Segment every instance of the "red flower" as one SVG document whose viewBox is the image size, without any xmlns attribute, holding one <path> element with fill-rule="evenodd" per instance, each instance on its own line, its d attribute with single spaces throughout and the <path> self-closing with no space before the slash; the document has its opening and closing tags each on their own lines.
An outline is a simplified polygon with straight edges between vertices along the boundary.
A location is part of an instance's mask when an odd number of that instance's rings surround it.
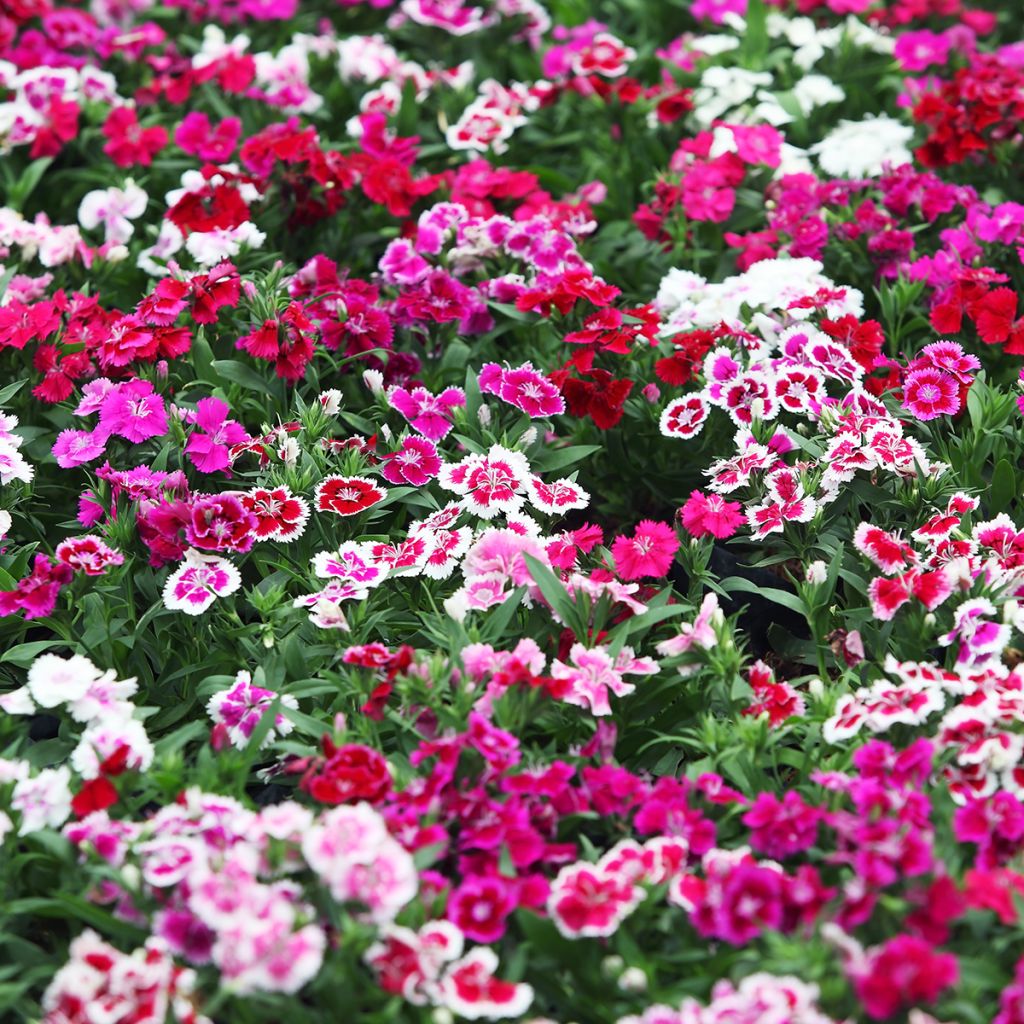
<svg viewBox="0 0 1024 1024">
<path fill-rule="evenodd" d="M 366 510 L 384 499 L 386 493 L 369 479 L 362 477 L 352 477 L 332 476 L 325 479 L 318 485 L 315 495 L 316 506 L 319 511 L 330 511 L 342 516 L 355 515 Z"/>
<path fill-rule="evenodd" d="M 314 759 L 300 781 L 300 788 L 319 803 L 334 805 L 364 801 L 375 804 L 381 802 L 391 790 L 392 781 L 387 761 L 378 751 L 366 746 L 351 743 L 337 748 L 327 735 L 321 740 L 325 757 Z"/>
<path fill-rule="evenodd" d="M 92 812 L 104 810 L 117 802 L 118 794 L 114 786 L 103 775 L 84 783 L 81 789 L 72 799 L 71 806 L 73 812 L 78 819 L 83 818 Z"/>
<path fill-rule="evenodd" d="M 155 155 L 168 144 L 168 132 L 161 126 L 144 128 L 140 125 L 134 108 L 125 106 L 112 109 L 101 130 L 108 140 L 103 149 L 119 167 L 127 167 L 138 164 L 144 166 L 150 166 Z"/>
<path fill-rule="evenodd" d="M 601 369 L 591 369 L 584 374 L 587 379 L 568 376 L 568 371 L 564 369 L 550 373 L 550 379 L 557 384 L 565 400 L 570 414 L 579 418 L 590 417 L 599 429 L 608 429 L 618 424 L 624 414 L 624 405 L 633 387 L 633 382 L 627 379 L 614 379 L 609 372 Z"/>
</svg>

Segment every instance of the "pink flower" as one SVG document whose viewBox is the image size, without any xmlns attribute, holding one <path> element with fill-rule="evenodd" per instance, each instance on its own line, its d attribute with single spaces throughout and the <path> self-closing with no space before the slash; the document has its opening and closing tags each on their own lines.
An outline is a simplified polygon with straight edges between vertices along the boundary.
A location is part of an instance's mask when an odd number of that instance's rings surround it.
<svg viewBox="0 0 1024 1024">
<path fill-rule="evenodd" d="M 517 906 L 515 885 L 498 875 L 469 876 L 449 895 L 446 914 L 448 918 L 468 937 L 482 943 L 497 942 L 505 934 L 505 923 L 508 916 Z"/>
<path fill-rule="evenodd" d="M 674 657 L 685 653 L 695 646 L 704 649 L 711 649 L 717 642 L 717 636 L 714 629 L 715 620 L 721 616 L 717 595 L 712 590 L 704 596 L 698 614 L 693 623 L 681 623 L 678 636 L 660 642 L 656 648 L 657 652 L 664 657 Z"/>
<path fill-rule="evenodd" d="M 651 674 L 657 670 L 657 663 L 649 658 L 635 658 L 632 648 L 625 646 L 614 658 L 603 645 L 589 649 L 577 642 L 570 650 L 568 665 L 558 659 L 552 662 L 550 675 L 555 679 L 563 681 L 562 699 L 567 703 L 589 709 L 594 716 L 605 716 L 611 713 L 608 691 L 623 697 L 635 691 L 635 685 L 623 679 L 625 674 Z"/>
<path fill-rule="evenodd" d="M 481 518 L 492 519 L 500 513 L 513 514 L 520 510 L 525 500 L 524 494 L 531 476 L 528 462 L 521 452 L 511 450 L 493 444 L 486 454 L 472 454 L 458 463 L 443 466 L 438 477 L 442 488 L 462 495 L 467 508 Z"/>
<path fill-rule="evenodd" d="M 220 163 L 229 160 L 239 140 L 241 133 L 241 120 L 234 117 L 226 118 L 213 127 L 207 114 L 192 110 L 182 120 L 175 131 L 174 141 L 184 151 L 205 161 Z"/>
<path fill-rule="evenodd" d="M 877 1021 L 889 1018 L 902 1008 L 932 1003 L 948 988 L 956 984 L 959 974 L 956 957 L 949 953 L 938 953 L 925 939 L 909 935 L 897 935 L 883 945 L 866 951 L 866 961 L 853 969 L 853 986 L 868 1015 Z"/>
<path fill-rule="evenodd" d="M 90 462 L 102 455 L 105 449 L 106 436 L 100 432 L 92 432 L 70 429 L 60 431 L 51 450 L 59 466 L 63 469 L 72 468 Z"/>
<path fill-rule="evenodd" d="M 414 487 L 422 487 L 436 477 L 442 465 L 442 461 L 433 442 L 425 437 L 406 437 L 398 451 L 387 454 L 382 457 L 381 473 L 387 481 L 393 484 L 408 484 Z"/>
<path fill-rule="evenodd" d="M 433 441 L 437 441 L 444 437 L 452 428 L 453 408 L 465 405 L 465 395 L 462 389 L 454 387 L 448 388 L 435 396 L 424 388 L 418 387 L 411 392 L 401 387 L 392 387 L 388 393 L 388 401 L 419 433 Z"/>
<path fill-rule="evenodd" d="M 192 502 L 186 534 L 187 541 L 194 547 L 208 551 L 233 551 L 244 553 L 251 549 L 255 540 L 258 519 L 246 509 L 241 500 L 242 495 L 226 492 L 218 495 L 201 495 Z"/>
<path fill-rule="evenodd" d="M 557 386 L 527 362 L 513 369 L 493 363 L 484 364 L 479 374 L 479 384 L 482 392 L 496 395 L 503 401 L 519 409 L 532 418 L 548 417 L 565 411 L 565 402 Z"/>
<path fill-rule="evenodd" d="M 620 578 L 627 581 L 648 577 L 662 577 L 668 572 L 679 546 L 679 542 L 675 532 L 668 524 L 644 519 L 638 525 L 632 537 L 620 536 L 615 539 L 611 549 L 616 571 Z"/>
<path fill-rule="evenodd" d="M 721 539 L 733 536 L 744 521 L 741 503 L 729 501 L 717 494 L 706 495 L 696 489 L 681 509 L 679 515 L 682 525 L 693 537 L 700 538 L 708 535 Z"/>
<path fill-rule="evenodd" d="M 209 397 L 199 400 L 196 411 L 187 417 L 198 429 L 191 433 L 185 445 L 185 451 L 198 470 L 205 474 L 229 469 L 230 464 L 229 450 L 231 446 L 248 443 L 250 439 L 244 428 L 237 421 L 228 419 L 229 406 L 218 398 Z"/>
<path fill-rule="evenodd" d="M 164 435 L 168 429 L 168 422 L 163 399 L 155 393 L 152 383 L 139 379 L 134 379 L 117 386 L 106 393 L 100 406 L 99 428 L 96 432 L 98 436 L 116 434 L 136 444 L 152 437 Z"/>
<path fill-rule="evenodd" d="M 750 843 L 753 849 L 775 859 L 782 859 L 810 848 L 815 842 L 821 813 L 817 808 L 807 805 L 796 791 L 791 790 L 786 792 L 781 802 L 774 794 L 763 792 L 759 794 L 753 804 L 741 819 L 744 825 L 751 829 Z"/>
<path fill-rule="evenodd" d="M 31 575 L 20 580 L 13 591 L 0 591 L 0 616 L 11 615 L 18 611 L 23 611 L 26 619 L 46 617 L 53 612 L 60 589 L 73 578 L 73 570 L 69 565 L 62 563 L 52 563 L 46 555 L 36 554 Z"/>
<path fill-rule="evenodd" d="M 918 420 L 925 421 L 937 418 L 943 415 L 954 415 L 960 411 L 960 384 L 955 376 L 937 368 L 925 367 L 911 372 L 904 381 L 903 392 L 903 407 L 909 410 Z"/>
</svg>

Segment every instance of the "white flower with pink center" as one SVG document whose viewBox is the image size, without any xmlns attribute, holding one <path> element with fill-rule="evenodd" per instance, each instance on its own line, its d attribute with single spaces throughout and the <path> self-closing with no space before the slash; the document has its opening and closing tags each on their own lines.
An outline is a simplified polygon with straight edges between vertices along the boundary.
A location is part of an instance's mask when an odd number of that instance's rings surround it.
<svg viewBox="0 0 1024 1024">
<path fill-rule="evenodd" d="M 21 823 L 17 833 L 21 836 L 47 828 L 55 829 L 62 825 L 71 813 L 70 769 L 66 766 L 41 770 L 36 776 L 22 778 L 15 784 L 10 807 L 21 814 Z"/>
<path fill-rule="evenodd" d="M 238 570 L 226 559 L 215 555 L 205 554 L 193 549 L 189 549 L 182 564 L 168 577 L 163 592 L 164 606 L 170 610 L 178 610 L 190 615 L 199 615 L 212 605 L 215 600 L 233 594 L 239 587 L 242 581 Z"/>
<path fill-rule="evenodd" d="M 216 692 L 207 703 L 207 712 L 214 721 L 225 728 L 232 744 L 238 749 L 245 749 L 255 729 L 276 699 L 280 700 L 280 705 L 297 711 L 298 705 L 296 699 L 288 694 L 279 696 L 273 691 L 253 685 L 250 672 L 244 670 L 239 672 L 231 688 Z M 278 735 L 285 735 L 292 731 L 294 725 L 285 715 L 278 713 L 275 717 L 273 726 L 266 734 L 261 745 L 265 747 L 274 742 Z"/>
</svg>

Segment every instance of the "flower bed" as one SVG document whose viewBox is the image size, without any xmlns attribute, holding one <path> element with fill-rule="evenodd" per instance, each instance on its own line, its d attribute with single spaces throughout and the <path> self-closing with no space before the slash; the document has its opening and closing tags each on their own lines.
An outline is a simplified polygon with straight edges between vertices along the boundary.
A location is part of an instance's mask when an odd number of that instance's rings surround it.
<svg viewBox="0 0 1024 1024">
<path fill-rule="evenodd" d="M 0 12 L 0 1018 L 48 1024 L 511 1020 L 590 1024 L 825 1024 L 860 1021 L 1024 1023 L 1024 468 L 1021 457 L 1024 51 L 1014 6 L 946 0 L 365 0 L 12 0 Z"/>
</svg>

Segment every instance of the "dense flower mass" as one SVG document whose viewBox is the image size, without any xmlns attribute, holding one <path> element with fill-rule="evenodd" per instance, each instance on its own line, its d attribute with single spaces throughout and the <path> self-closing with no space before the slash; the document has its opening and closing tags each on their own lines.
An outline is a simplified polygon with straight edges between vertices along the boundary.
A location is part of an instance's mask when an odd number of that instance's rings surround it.
<svg viewBox="0 0 1024 1024">
<path fill-rule="evenodd" d="M 311 1024 L 509 1020 L 530 1024 L 1024 1024 L 1024 369 L 1024 44 L 1015 5 L 984 0 L 167 0 L 5 0 L 0 12 L 0 1018 L 13 1024 Z"/>
</svg>

